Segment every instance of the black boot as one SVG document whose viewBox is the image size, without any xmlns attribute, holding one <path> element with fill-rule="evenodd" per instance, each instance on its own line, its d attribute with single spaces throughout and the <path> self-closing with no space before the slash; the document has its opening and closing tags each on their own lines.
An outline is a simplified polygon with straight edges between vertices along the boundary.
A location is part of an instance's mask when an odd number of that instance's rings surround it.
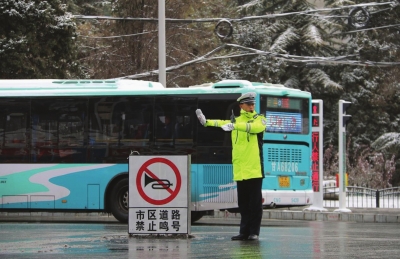
<svg viewBox="0 0 400 259">
<path fill-rule="evenodd" d="M 259 239 L 258 235 L 252 234 L 253 235 L 249 235 L 247 239 L 248 240 L 258 240 Z"/>
<path fill-rule="evenodd" d="M 232 240 L 247 240 L 247 235 L 240 234 L 236 236 L 234 236 L 230 239 Z"/>
</svg>

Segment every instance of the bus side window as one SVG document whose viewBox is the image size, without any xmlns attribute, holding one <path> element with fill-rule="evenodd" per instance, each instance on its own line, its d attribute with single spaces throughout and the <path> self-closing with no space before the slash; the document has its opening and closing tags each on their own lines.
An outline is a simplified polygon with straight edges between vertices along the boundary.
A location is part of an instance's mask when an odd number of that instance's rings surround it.
<svg viewBox="0 0 400 259">
<path fill-rule="evenodd" d="M 186 115 L 186 114 L 182 116 L 177 116 L 175 127 L 175 132 L 176 138 L 185 139 L 192 139 L 193 133 L 191 118 L 190 114 Z"/>
<path fill-rule="evenodd" d="M 184 138 L 184 134 L 183 129 L 184 131 L 184 125 L 182 119 L 182 117 L 180 116 L 176 116 L 176 121 L 174 126 L 174 130 L 176 138 Z"/>
<path fill-rule="evenodd" d="M 148 135 L 148 129 L 149 125 L 147 124 L 142 124 L 134 125 L 136 124 L 131 124 L 130 123 L 129 136 L 135 139 L 146 139 Z"/>
<path fill-rule="evenodd" d="M 86 147 L 84 141 L 84 129 L 86 117 L 87 98 L 61 98 L 33 98 L 31 108 L 32 112 L 31 119 L 31 125 L 32 131 L 31 135 L 32 141 L 31 162 L 58 162 L 77 163 L 86 161 Z"/>
<path fill-rule="evenodd" d="M 94 162 L 126 163 L 126 159 L 130 152 L 134 150 L 140 153 L 147 151 L 151 141 L 152 129 L 153 105 L 153 97 L 142 96 L 138 97 L 132 96 L 115 96 L 113 97 L 96 97 L 90 98 L 89 107 L 89 127 L 88 131 L 89 145 L 89 161 Z"/>
<path fill-rule="evenodd" d="M 29 100 L 24 100 L 22 101 L 17 98 L 8 98 L 6 99 L 2 99 L 0 106 L 1 113 L 0 118 L 2 120 L 0 124 L 0 141 L 1 145 L 0 154 L 0 162 L 7 163 L 29 162 L 30 144 L 29 138 L 30 130 L 28 124 L 30 108 L 30 104 Z"/>
<path fill-rule="evenodd" d="M 208 119 L 225 120 L 229 120 L 232 110 L 235 107 L 231 104 L 235 101 L 229 100 L 201 100 L 199 103 L 199 109 L 201 109 L 203 113 L 206 117 Z M 219 128 L 215 127 L 198 127 L 198 141 L 199 145 L 210 146 L 231 146 L 230 139 L 230 134 L 225 134 L 225 132 Z M 234 111 L 235 115 L 237 113 Z"/>
<path fill-rule="evenodd" d="M 161 114 L 157 116 L 157 138 L 160 139 L 170 139 L 175 138 L 175 123 L 172 115 L 168 114 L 163 115 Z"/>
<path fill-rule="evenodd" d="M 231 132 L 226 132 L 218 127 L 203 127 L 196 119 L 197 127 L 197 138 L 198 150 L 196 162 L 200 164 L 207 164 L 211 163 L 220 164 L 230 164 L 232 161 L 232 154 Z M 233 108 L 235 116 L 238 116 L 238 111 L 235 107 L 237 97 L 236 95 L 229 99 L 199 99 L 199 107 L 207 119 L 226 120 L 230 120 Z"/>
</svg>

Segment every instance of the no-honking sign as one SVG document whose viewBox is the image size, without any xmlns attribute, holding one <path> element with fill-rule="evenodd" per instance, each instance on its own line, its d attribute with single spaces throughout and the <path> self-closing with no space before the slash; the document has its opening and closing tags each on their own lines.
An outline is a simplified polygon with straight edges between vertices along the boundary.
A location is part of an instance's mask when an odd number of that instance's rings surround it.
<svg viewBox="0 0 400 259">
<path fill-rule="evenodd" d="M 138 206 L 136 207 L 144 206 L 148 207 L 157 206 L 166 206 L 168 207 L 181 206 L 186 203 L 188 198 L 187 196 L 188 156 L 129 156 L 129 207 Z"/>
<path fill-rule="evenodd" d="M 139 193 L 142 198 L 149 203 L 155 205 L 164 205 L 174 200 L 174 199 L 179 193 L 181 186 L 181 174 L 175 163 L 170 160 L 163 157 L 157 157 L 147 160 L 139 169 L 136 178 L 136 184 Z M 173 174 L 169 173 L 172 169 Z M 157 169 L 157 172 L 153 171 Z"/>
<path fill-rule="evenodd" d="M 188 184 L 189 180 L 190 156 L 129 156 L 129 234 L 188 234 L 190 231 L 190 222 L 189 193 L 190 189 Z"/>
</svg>

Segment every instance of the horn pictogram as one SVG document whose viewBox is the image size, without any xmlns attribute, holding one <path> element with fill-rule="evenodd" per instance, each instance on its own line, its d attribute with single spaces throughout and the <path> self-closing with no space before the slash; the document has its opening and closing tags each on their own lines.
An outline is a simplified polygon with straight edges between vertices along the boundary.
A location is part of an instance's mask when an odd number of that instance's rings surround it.
<svg viewBox="0 0 400 259">
<path fill-rule="evenodd" d="M 144 186 L 147 186 L 148 184 L 153 183 L 152 185 L 150 186 L 154 189 L 167 189 L 173 185 L 169 180 L 165 179 L 154 179 L 149 176 L 146 174 L 145 173 Z M 157 182 L 155 183 L 152 182 Z"/>
</svg>

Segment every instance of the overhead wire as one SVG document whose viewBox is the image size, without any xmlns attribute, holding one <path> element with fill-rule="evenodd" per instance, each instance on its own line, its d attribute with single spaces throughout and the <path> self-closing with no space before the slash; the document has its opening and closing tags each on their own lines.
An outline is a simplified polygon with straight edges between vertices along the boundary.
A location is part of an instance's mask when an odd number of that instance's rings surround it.
<svg viewBox="0 0 400 259">
<path fill-rule="evenodd" d="M 378 3 L 375 2 L 371 3 L 367 3 L 352 5 L 337 7 L 317 9 L 308 10 L 296 12 L 279 13 L 275 14 L 269 14 L 258 16 L 253 16 L 238 18 L 210 18 L 188 19 L 165 18 L 165 22 L 178 23 L 190 23 L 213 22 L 217 22 L 223 19 L 228 20 L 232 22 L 239 22 L 252 20 L 263 19 L 271 19 L 284 17 L 294 15 L 300 15 L 313 13 L 320 12 L 328 12 L 336 10 L 341 10 L 354 8 L 361 7 L 368 7 L 388 5 L 394 6 L 398 4 L 397 1 L 388 1 L 390 2 Z M 151 22 L 158 22 L 158 18 L 144 18 L 124 17 L 102 16 L 78 15 L 71 15 L 76 19 L 114 20 L 138 21 Z"/>
<path fill-rule="evenodd" d="M 390 2 L 376 3 L 377 2 L 359 4 L 337 7 L 327 8 L 308 10 L 296 12 L 291 12 L 275 14 L 270 14 L 259 16 L 254 16 L 238 18 L 209 18 L 189 19 L 185 19 L 165 18 L 166 22 L 179 23 L 177 22 L 188 23 L 198 23 L 205 22 L 209 23 L 218 22 L 222 20 L 226 20 L 230 22 L 240 22 L 259 19 L 270 19 L 284 17 L 292 15 L 310 15 L 315 16 L 321 18 L 347 18 L 350 16 L 328 15 L 319 15 L 313 13 L 322 12 L 330 12 L 336 10 L 341 10 L 355 8 L 373 7 L 378 6 L 390 5 L 391 7 L 376 11 L 371 13 L 373 14 L 392 9 L 395 5 L 396 7 L 399 3 L 396 1 L 388 1 Z M 154 22 L 158 22 L 158 18 L 144 18 L 122 17 L 101 16 L 75 15 L 71 15 L 76 19 L 84 19 L 107 20 L 118 20 L 137 21 Z M 394 27 L 398 26 L 397 24 L 395 25 L 391 25 L 383 26 L 372 28 L 368 28 L 356 30 L 340 33 L 334 33 L 333 35 L 354 33 L 369 30 L 377 29 Z M 94 38 L 111 38 L 126 37 L 142 35 L 139 33 L 137 34 L 109 36 L 98 37 L 94 36 L 83 36 L 81 37 Z"/>
<path fill-rule="evenodd" d="M 200 58 L 167 68 L 167 72 L 190 64 L 204 62 L 216 59 L 231 58 L 246 55 L 260 55 L 269 56 L 289 62 L 303 64 L 305 65 L 315 63 L 323 65 L 342 65 L 365 66 L 385 67 L 392 66 L 399 66 L 400 62 L 381 62 L 350 60 L 342 60 L 351 56 L 325 57 L 317 57 L 289 55 L 276 53 L 254 49 L 235 44 L 223 44 L 224 47 L 236 48 L 247 52 L 239 54 L 214 57 L 206 57 L 220 50 L 220 46 Z M 392 7 L 372 12 L 375 14 L 386 10 L 390 10 L 399 4 L 396 0 L 382 3 L 367 3 L 330 8 L 326 8 L 284 13 L 270 14 L 259 16 L 254 16 L 238 18 L 210 18 L 188 19 L 183 19 L 165 18 L 165 22 L 178 23 L 210 23 L 219 22 L 226 19 L 229 22 L 241 22 L 262 19 L 271 19 L 285 17 L 293 15 L 310 15 L 322 18 L 347 18 L 350 16 L 326 15 L 320 15 L 315 13 L 324 13 L 341 10 L 357 8 L 374 7 L 389 5 Z M 74 19 L 120 20 L 133 21 L 154 22 L 158 22 L 158 18 L 144 18 L 122 17 L 99 16 L 73 15 Z M 344 32 L 340 32 L 332 33 L 332 35 L 337 35 L 354 33 L 371 30 L 381 29 L 400 26 L 400 24 L 394 24 L 390 25 L 382 26 L 371 28 L 365 28 Z M 89 38 L 112 38 L 136 36 L 156 32 L 156 31 L 147 32 L 134 34 L 98 37 L 88 36 L 81 36 Z M 131 76 L 126 76 L 121 78 L 138 78 L 158 73 L 158 69 L 153 71 Z"/>
<path fill-rule="evenodd" d="M 351 55 L 331 57 L 321 57 L 301 56 L 275 53 L 267 51 L 264 51 L 235 44 L 228 44 L 230 43 L 221 45 L 204 55 L 195 59 L 177 65 L 171 66 L 166 68 L 166 73 L 189 65 L 202 63 L 222 59 L 235 58 L 254 55 L 270 56 L 274 58 L 283 60 L 287 62 L 296 63 L 304 66 L 317 63 L 321 65 L 342 65 L 363 66 L 386 67 L 396 65 L 400 65 L 400 62 L 377 62 L 369 61 L 347 60 L 342 60 L 342 59 L 356 56 L 358 55 Z M 137 79 L 159 74 L 159 70 L 153 70 L 147 72 L 115 78 L 116 79 Z M 234 48 L 246 51 L 241 53 L 210 57 L 211 55 L 227 48 Z M 310 68 L 314 68 L 314 66 L 310 66 Z"/>
<path fill-rule="evenodd" d="M 153 33 L 158 32 L 158 30 L 152 30 L 154 31 L 149 31 L 140 33 L 132 34 L 123 35 L 107 36 L 94 36 L 80 35 L 78 36 L 86 38 L 101 39 L 109 39 L 116 38 L 127 37 L 138 36 Z"/>
</svg>

